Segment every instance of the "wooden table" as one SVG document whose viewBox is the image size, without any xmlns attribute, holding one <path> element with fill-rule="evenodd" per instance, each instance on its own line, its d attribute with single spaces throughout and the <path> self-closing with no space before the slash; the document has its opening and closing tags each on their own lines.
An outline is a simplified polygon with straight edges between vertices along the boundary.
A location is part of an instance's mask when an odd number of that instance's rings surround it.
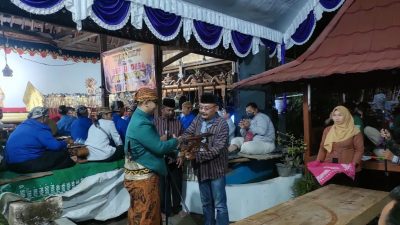
<svg viewBox="0 0 400 225">
<path fill-rule="evenodd" d="M 390 200 L 389 193 L 380 191 L 342 186 L 333 184 L 321 188 L 307 194 L 288 201 L 244 219 L 233 224 L 236 225 L 342 225 L 346 224 L 357 225 L 365 225 L 378 215 L 382 209 Z"/>
</svg>

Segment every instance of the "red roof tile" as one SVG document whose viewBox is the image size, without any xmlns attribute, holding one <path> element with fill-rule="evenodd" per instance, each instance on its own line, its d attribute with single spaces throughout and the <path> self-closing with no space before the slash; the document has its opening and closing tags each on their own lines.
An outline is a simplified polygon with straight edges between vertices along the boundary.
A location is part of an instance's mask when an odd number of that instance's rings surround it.
<svg viewBox="0 0 400 225">
<path fill-rule="evenodd" d="M 235 87 L 244 87 L 269 83 L 274 82 L 295 81 L 301 79 L 306 79 L 329 76 L 335 74 L 342 74 L 368 72 L 369 71 L 391 69 L 400 67 L 400 0 L 347 0 L 340 10 L 308 50 L 297 59 L 289 63 L 246 79 L 236 83 Z"/>
</svg>

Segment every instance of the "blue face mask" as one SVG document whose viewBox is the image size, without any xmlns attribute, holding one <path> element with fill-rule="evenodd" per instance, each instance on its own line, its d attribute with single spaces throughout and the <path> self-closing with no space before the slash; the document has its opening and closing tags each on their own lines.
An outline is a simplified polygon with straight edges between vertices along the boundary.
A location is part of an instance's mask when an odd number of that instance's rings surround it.
<svg viewBox="0 0 400 225">
<path fill-rule="evenodd" d="M 253 114 L 255 113 L 247 112 L 246 113 L 247 117 L 251 119 L 253 119 L 255 115 Z"/>
</svg>

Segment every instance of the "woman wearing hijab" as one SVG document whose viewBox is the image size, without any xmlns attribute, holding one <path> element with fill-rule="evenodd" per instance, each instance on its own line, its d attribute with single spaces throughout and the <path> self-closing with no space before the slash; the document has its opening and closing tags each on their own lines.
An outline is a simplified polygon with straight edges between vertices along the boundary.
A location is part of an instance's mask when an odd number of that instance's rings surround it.
<svg viewBox="0 0 400 225">
<path fill-rule="evenodd" d="M 360 162 L 364 151 L 364 145 L 362 133 L 360 131 L 354 124 L 354 121 L 349 111 L 346 107 L 342 106 L 336 106 L 331 113 L 331 118 L 335 123 L 331 126 L 325 128 L 320 146 L 319 151 L 317 158 L 318 161 L 323 162 L 343 163 L 345 164 L 354 163 L 355 168 L 357 173 L 361 170 L 361 166 Z"/>
</svg>

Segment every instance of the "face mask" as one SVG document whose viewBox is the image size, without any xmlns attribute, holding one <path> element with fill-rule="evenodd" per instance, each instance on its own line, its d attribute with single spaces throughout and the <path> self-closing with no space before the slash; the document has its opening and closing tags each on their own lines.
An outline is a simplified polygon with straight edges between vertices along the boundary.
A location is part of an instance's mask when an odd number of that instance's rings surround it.
<svg viewBox="0 0 400 225">
<path fill-rule="evenodd" d="M 254 118 L 255 115 L 253 114 L 255 113 L 247 112 L 246 114 L 250 119 Z"/>
</svg>

